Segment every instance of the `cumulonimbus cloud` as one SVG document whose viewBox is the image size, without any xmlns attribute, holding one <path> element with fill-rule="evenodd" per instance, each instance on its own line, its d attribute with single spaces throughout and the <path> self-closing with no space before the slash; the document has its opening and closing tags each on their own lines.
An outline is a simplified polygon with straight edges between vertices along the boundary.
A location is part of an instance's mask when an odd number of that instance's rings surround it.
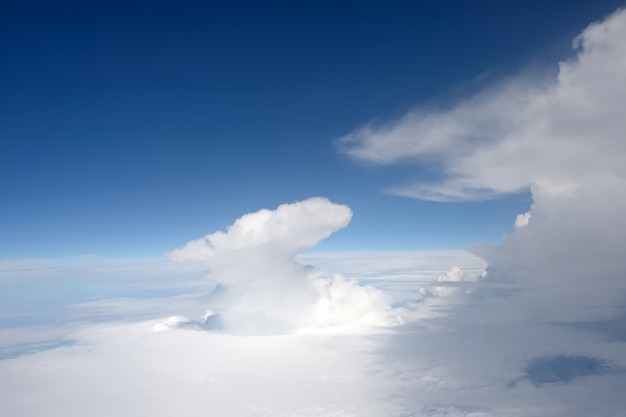
<svg viewBox="0 0 626 417">
<path fill-rule="evenodd" d="M 303 251 L 312 247 L 335 232 L 347 226 L 353 214 L 349 207 L 332 203 L 326 198 L 317 197 L 294 203 L 281 205 L 274 210 L 263 209 L 240 217 L 224 232 L 219 231 L 189 242 L 185 246 L 170 253 L 172 260 L 198 262 L 210 270 L 209 279 L 219 285 L 207 307 L 216 311 L 223 326 L 229 330 L 258 333 L 299 330 L 316 331 L 325 328 L 354 324 L 385 325 L 396 319 L 397 313 L 390 306 L 392 302 L 380 290 L 337 275 L 333 277 L 323 277 L 320 271 L 297 263 L 294 258 Z"/>
<path fill-rule="evenodd" d="M 461 100 L 447 111 L 414 110 L 401 119 L 382 126 L 368 126 L 358 129 L 339 140 L 342 152 L 355 159 L 385 165 L 407 162 L 434 162 L 442 167 L 442 181 L 393 187 L 388 191 L 398 195 L 442 202 L 481 200 L 527 190 L 531 191 L 533 203 L 529 211 L 516 217 L 514 230 L 498 245 L 477 245 L 471 250 L 488 262 L 487 280 L 517 283 L 528 290 L 506 306 L 516 311 L 509 317 L 533 316 L 563 321 L 597 320 L 618 314 L 623 309 L 626 284 L 623 278 L 623 249 L 626 245 L 626 223 L 622 220 L 626 207 L 626 61 L 626 10 L 619 10 L 602 21 L 591 24 L 573 41 L 577 56 L 560 64 L 557 76 L 550 82 L 513 78 L 488 87 L 478 94 Z"/>
</svg>

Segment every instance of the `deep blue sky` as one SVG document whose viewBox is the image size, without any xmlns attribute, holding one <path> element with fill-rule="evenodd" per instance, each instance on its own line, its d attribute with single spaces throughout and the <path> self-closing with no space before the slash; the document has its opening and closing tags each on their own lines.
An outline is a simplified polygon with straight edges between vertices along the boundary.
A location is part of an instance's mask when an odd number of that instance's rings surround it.
<svg viewBox="0 0 626 417">
<path fill-rule="evenodd" d="M 359 165 L 338 154 L 333 141 L 364 123 L 396 117 L 414 106 L 447 101 L 492 79 L 534 67 L 556 70 L 556 62 L 572 55 L 570 40 L 590 23 L 614 11 L 624 1 L 410 1 L 212 2 L 206 1 L 40 2 L 2 1 L 0 8 L 0 258 L 43 257 L 84 254 L 111 256 L 159 256 L 193 238 L 224 228 L 243 213 L 319 195 L 350 206 L 355 213 L 352 225 L 323 244 L 322 249 L 425 249 L 464 247 L 478 241 L 496 241 L 511 228 L 515 214 L 526 210 L 531 200 L 525 195 L 481 203 L 445 204 L 418 201 L 382 194 L 381 188 L 416 177 L 434 174 L 423 167 L 374 167 Z"/>
</svg>

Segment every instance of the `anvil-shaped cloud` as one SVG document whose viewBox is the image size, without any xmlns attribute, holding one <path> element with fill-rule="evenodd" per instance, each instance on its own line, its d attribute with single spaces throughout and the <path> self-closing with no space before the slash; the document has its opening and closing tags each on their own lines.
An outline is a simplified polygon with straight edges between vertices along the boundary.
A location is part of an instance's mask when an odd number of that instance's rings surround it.
<svg viewBox="0 0 626 417">
<path fill-rule="evenodd" d="M 303 251 L 312 247 L 335 232 L 347 226 L 351 220 L 352 212 L 348 206 L 331 203 L 327 198 L 318 197 L 297 203 L 280 205 L 276 210 L 269 210 L 265 209 L 245 215 L 236 220 L 228 229 L 226 233 L 219 231 L 199 239 L 188 242 L 183 248 L 172 251 L 169 256 L 176 261 L 185 261 L 190 260 L 208 262 L 213 265 L 224 253 L 244 251 L 252 249 L 256 252 L 261 251 L 268 252 L 277 257 L 281 256 L 290 258 Z"/>
<path fill-rule="evenodd" d="M 391 301 L 379 290 L 339 276 L 323 277 L 321 271 L 296 263 L 294 257 L 349 224 L 353 213 L 348 206 L 331 203 L 327 198 L 316 197 L 292 204 L 284 204 L 273 210 L 265 209 L 242 216 L 223 232 L 219 231 L 189 242 L 185 246 L 170 253 L 172 259 L 178 261 L 194 261 L 210 269 L 209 278 L 218 285 L 207 307 L 218 314 L 211 319 L 230 331 L 241 331 L 249 333 L 282 332 L 297 329 L 310 331 L 348 326 L 358 324 L 383 325 L 401 322 L 400 313 L 390 307 Z"/>
</svg>

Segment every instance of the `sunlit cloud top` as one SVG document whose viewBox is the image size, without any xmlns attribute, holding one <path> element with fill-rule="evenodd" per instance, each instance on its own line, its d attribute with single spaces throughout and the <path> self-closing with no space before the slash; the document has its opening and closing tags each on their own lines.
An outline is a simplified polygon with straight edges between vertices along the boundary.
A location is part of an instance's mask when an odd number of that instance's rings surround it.
<svg viewBox="0 0 626 417">
<path fill-rule="evenodd" d="M 347 206 L 334 204 L 324 198 L 310 198 L 305 202 L 281 205 L 275 210 L 263 209 L 253 213 L 246 214 L 238 219 L 224 232 L 219 231 L 189 242 L 182 248 L 172 251 L 168 256 L 177 261 L 184 261 L 188 260 L 207 261 L 215 257 L 217 252 L 224 252 L 251 249 L 259 252 L 264 247 L 281 248 L 291 256 L 310 248 L 336 231 L 347 226 L 352 216 L 352 211 Z"/>
</svg>

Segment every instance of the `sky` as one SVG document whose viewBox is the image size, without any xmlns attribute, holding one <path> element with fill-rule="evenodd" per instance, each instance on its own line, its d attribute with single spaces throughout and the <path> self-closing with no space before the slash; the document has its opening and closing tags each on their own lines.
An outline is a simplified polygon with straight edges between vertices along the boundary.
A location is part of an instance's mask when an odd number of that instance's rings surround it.
<svg viewBox="0 0 626 417">
<path fill-rule="evenodd" d="M 356 214 L 350 228 L 322 243 L 320 249 L 398 250 L 464 248 L 480 240 L 496 244 L 511 227 L 511 217 L 528 209 L 531 200 L 527 189 L 490 200 L 442 204 L 391 195 L 384 190 L 415 178 L 436 179 L 441 168 L 433 163 L 401 163 L 381 166 L 352 158 L 339 151 L 338 140 L 370 122 L 388 123 L 414 108 L 444 108 L 496 81 L 525 74 L 538 78 L 554 76 L 557 62 L 572 56 L 571 40 L 591 22 L 603 18 L 619 6 L 620 2 L 571 2 L 483 1 L 472 4 L 457 1 L 381 2 L 276 2 L 260 5 L 253 2 L 110 2 L 106 3 L 3 1 L 0 41 L 5 63 L 0 69 L 2 122 L 0 128 L 3 146 L 0 181 L 2 196 L 0 255 L 1 259 L 87 255 L 114 257 L 158 257 L 203 231 L 223 229 L 240 214 L 320 195 L 350 206 Z"/>
<path fill-rule="evenodd" d="M 551 417 L 622 417 L 626 408 L 626 286 L 624 267 L 626 192 L 626 13 L 621 2 L 484 1 L 237 3 L 176 2 L 39 3 L 3 2 L 0 17 L 1 82 L 0 223 L 0 414 L 26 416 L 132 416 Z"/>
</svg>

